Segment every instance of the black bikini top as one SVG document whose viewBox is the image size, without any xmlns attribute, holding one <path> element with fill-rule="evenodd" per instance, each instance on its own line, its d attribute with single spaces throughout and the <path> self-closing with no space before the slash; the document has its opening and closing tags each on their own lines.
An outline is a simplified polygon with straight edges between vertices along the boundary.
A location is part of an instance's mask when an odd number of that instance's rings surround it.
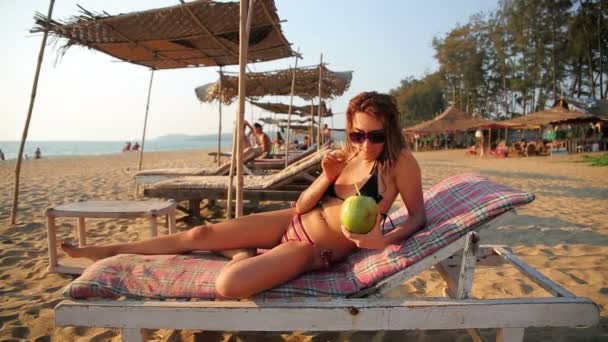
<svg viewBox="0 0 608 342">
<path fill-rule="evenodd" d="M 378 187 L 379 187 L 378 180 L 378 170 L 377 161 L 375 161 L 370 174 L 371 175 L 364 185 L 359 188 L 360 195 L 371 197 L 378 203 L 384 198 L 379 192 Z M 340 199 L 344 201 L 345 200 L 336 194 L 335 187 L 335 179 L 328 187 L 323 196 L 331 196 Z"/>
</svg>

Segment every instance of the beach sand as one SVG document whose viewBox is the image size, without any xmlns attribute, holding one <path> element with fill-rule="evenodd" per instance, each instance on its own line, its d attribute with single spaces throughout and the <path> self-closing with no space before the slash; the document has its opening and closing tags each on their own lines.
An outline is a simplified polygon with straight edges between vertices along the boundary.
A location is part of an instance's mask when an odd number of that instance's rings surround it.
<svg viewBox="0 0 608 342">
<path fill-rule="evenodd" d="M 526 330 L 526 340 L 563 341 L 608 340 L 608 168 L 593 167 L 580 162 L 581 156 L 566 156 L 496 159 L 465 156 L 463 150 L 415 153 L 423 172 L 423 188 L 427 189 L 445 177 L 467 171 L 477 171 L 493 180 L 536 194 L 536 200 L 500 225 L 481 232 L 482 244 L 501 244 L 510 246 L 517 255 L 544 274 L 577 295 L 590 298 L 600 306 L 602 318 L 599 326 L 587 328 L 543 328 Z M 69 341 L 119 341 L 118 331 L 112 329 L 54 328 L 53 308 L 62 298 L 62 289 L 72 278 L 47 273 L 47 248 L 44 210 L 49 207 L 82 199 L 135 199 L 135 186 L 132 176 L 137 167 L 137 153 L 128 153 L 104 156 L 68 157 L 24 161 L 21 176 L 20 208 L 17 226 L 9 226 L 15 161 L 0 162 L 0 242 L 0 340 Z M 405 339 L 420 341 L 470 341 L 465 331 L 442 331 L 307 333 L 181 332 L 177 339 L 189 341 L 400 341 Z M 490 298 L 548 296 L 545 292 L 511 267 L 482 267 L 476 271 L 473 292 L 473 297 Z M 88 242 L 129 241 L 148 237 L 148 224 L 143 220 L 113 220 L 88 220 Z M 169 167 L 190 167 L 213 164 L 206 150 L 145 153 L 144 168 Z M 410 280 L 390 293 L 389 297 L 443 296 L 443 285 L 436 271 L 429 270 Z M 75 237 L 76 222 L 72 219 L 58 219 L 58 238 Z M 162 340 L 169 332 L 162 330 L 154 333 L 154 339 Z M 485 339 L 494 339 L 494 330 L 482 330 Z M 213 213 L 211 221 L 218 221 L 223 213 L 219 210 Z M 177 224 L 180 230 L 191 228 L 183 222 Z"/>
</svg>

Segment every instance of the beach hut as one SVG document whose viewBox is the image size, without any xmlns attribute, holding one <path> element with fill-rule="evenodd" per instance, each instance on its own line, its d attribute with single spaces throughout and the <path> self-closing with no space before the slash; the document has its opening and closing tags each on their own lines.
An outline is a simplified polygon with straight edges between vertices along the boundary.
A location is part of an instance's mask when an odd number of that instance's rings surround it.
<svg viewBox="0 0 608 342">
<path fill-rule="evenodd" d="M 38 77 L 48 34 L 68 40 L 61 48 L 63 52 L 73 45 L 84 46 L 110 55 L 120 60 L 150 68 L 151 72 L 146 111 L 146 122 L 154 70 L 239 64 L 243 74 L 246 62 L 261 62 L 292 56 L 293 52 L 282 31 L 274 0 L 258 0 L 249 8 L 249 0 L 228 3 L 203 0 L 188 2 L 180 0 L 180 4 L 164 8 L 111 16 L 105 12 L 94 13 L 80 7 L 81 13 L 63 22 L 51 19 L 54 0 L 50 0 L 48 15 L 37 13 L 35 17 L 36 25 L 32 32 L 44 32 L 28 113 L 17 160 L 11 224 L 15 224 L 18 201 L 19 177 L 22 156 L 36 93 Z M 146 124 L 144 123 L 139 165 L 143 155 Z M 239 99 L 239 113 L 244 113 L 244 98 Z M 238 177 L 242 189 L 242 169 L 237 166 Z M 245 80 L 239 84 L 239 91 L 244 90 Z M 237 209 L 240 194 L 237 189 Z M 243 122 L 241 114 L 237 123 Z"/>
<path fill-rule="evenodd" d="M 583 125 L 596 123 L 601 120 L 598 116 L 569 109 L 568 104 L 564 99 L 559 99 L 552 108 L 536 112 L 509 120 L 503 121 L 500 123 L 524 130 L 538 130 L 539 140 L 543 139 L 542 135 L 543 129 L 548 126 L 556 127 L 563 126 L 569 127 L 573 125 Z M 558 139 L 559 149 L 564 149 L 568 152 L 572 152 L 577 150 L 580 142 L 578 137 L 566 137 L 563 139 Z M 552 136 L 550 140 L 556 139 Z"/>
<path fill-rule="evenodd" d="M 454 106 L 450 106 L 442 113 L 433 119 L 425 121 L 414 126 L 408 127 L 403 130 L 406 135 L 411 136 L 420 136 L 447 133 L 454 133 L 458 132 L 462 133 L 485 124 L 489 124 L 494 122 L 489 120 L 475 117 L 462 111 Z M 416 138 L 416 146 L 418 142 Z M 446 149 L 447 147 L 447 139 L 446 141 Z"/>
</svg>

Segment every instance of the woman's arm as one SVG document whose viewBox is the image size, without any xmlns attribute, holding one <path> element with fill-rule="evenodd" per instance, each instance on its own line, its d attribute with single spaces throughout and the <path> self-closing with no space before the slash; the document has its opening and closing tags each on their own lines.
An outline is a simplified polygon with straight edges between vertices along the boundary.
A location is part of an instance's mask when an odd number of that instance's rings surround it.
<svg viewBox="0 0 608 342">
<path fill-rule="evenodd" d="M 422 189 L 421 173 L 419 165 L 409 150 L 405 150 L 402 154 L 396 166 L 395 175 L 395 181 L 400 194 L 408 211 L 408 220 L 403 224 L 395 228 L 384 236 L 386 240 L 387 244 L 395 244 L 399 243 L 419 230 L 423 228 L 426 223 L 426 217 Z"/>
<path fill-rule="evenodd" d="M 339 175 L 346 164 L 347 156 L 345 152 L 341 150 L 335 150 L 324 155 L 321 165 L 323 170 L 322 174 L 304 191 L 301 194 L 296 203 L 296 212 L 300 214 L 306 213 L 314 208 L 322 197 L 329 185 L 336 180 Z"/>
<path fill-rule="evenodd" d="M 314 208 L 322 197 L 328 187 L 331 183 L 328 177 L 323 172 L 307 189 L 302 192 L 298 199 L 296 203 L 296 212 L 300 214 L 306 213 Z"/>
</svg>

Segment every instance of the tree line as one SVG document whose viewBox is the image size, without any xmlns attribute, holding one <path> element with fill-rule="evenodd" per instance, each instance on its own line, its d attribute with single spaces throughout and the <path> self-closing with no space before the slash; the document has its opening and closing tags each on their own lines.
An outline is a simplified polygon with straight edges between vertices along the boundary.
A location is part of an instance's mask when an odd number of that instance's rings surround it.
<svg viewBox="0 0 608 342">
<path fill-rule="evenodd" d="M 473 15 L 465 25 L 458 25 L 442 37 L 435 37 L 432 42 L 440 69 L 421 78 L 409 77 L 403 79 L 398 87 L 389 92 L 396 97 L 401 112 L 403 125 L 407 126 L 433 117 L 450 103 L 467 112 L 493 119 L 509 118 L 544 109 L 562 95 L 580 98 L 605 99 L 608 95 L 608 0 L 500 0 L 495 11 Z"/>
</svg>

